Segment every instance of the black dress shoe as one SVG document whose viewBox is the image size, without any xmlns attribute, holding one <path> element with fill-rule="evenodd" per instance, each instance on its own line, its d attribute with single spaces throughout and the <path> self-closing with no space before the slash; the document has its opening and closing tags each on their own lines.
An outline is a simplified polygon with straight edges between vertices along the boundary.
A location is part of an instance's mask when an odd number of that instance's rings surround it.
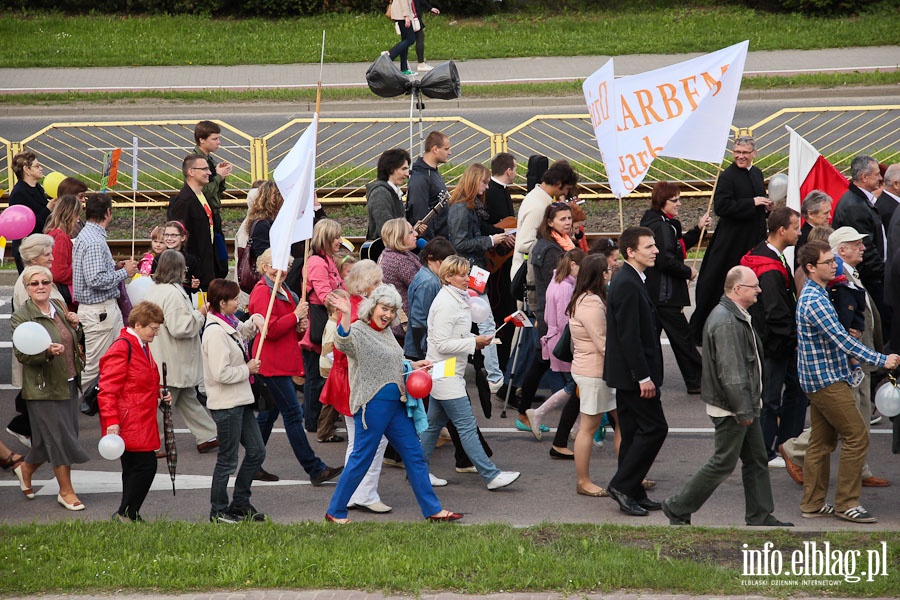
<svg viewBox="0 0 900 600">
<path fill-rule="evenodd" d="M 567 460 L 574 460 L 575 456 L 574 454 L 567 454 L 560 452 L 555 449 L 551 447 L 549 451 L 550 457 L 554 459 Z"/>
<path fill-rule="evenodd" d="M 691 519 L 689 514 L 686 518 L 675 514 L 667 503 L 669 499 L 667 499 L 661 503 L 661 509 L 665 515 L 669 520 L 670 524 L 680 526 L 687 525 L 691 525 Z"/>
<path fill-rule="evenodd" d="M 610 497 L 614 499 L 619 505 L 621 511 L 632 516 L 648 516 L 649 512 L 638 504 L 633 498 L 614 488 L 608 486 L 607 491 Z"/>
<path fill-rule="evenodd" d="M 646 497 L 639 499 L 635 502 L 641 507 L 648 511 L 654 511 L 661 510 L 662 506 L 661 502 L 654 501 Z"/>
<path fill-rule="evenodd" d="M 747 526 L 752 527 L 794 527 L 794 523 L 790 522 L 782 522 L 770 514 L 764 521 L 763 523 L 754 524 L 748 523 Z"/>
</svg>

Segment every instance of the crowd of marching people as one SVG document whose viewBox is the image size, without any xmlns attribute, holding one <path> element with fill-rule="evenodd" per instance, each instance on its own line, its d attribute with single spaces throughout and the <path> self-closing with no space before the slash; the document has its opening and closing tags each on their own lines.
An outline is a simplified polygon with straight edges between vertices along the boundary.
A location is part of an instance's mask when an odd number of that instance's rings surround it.
<svg viewBox="0 0 900 600">
<path fill-rule="evenodd" d="M 33 473 L 48 461 L 59 484 L 58 504 L 72 512 L 86 509 L 71 481 L 70 468 L 90 459 L 79 439 L 79 407 L 94 393 L 102 435 L 121 437 L 122 499 L 113 519 L 125 523 L 142 521 L 141 508 L 169 447 L 162 409 L 177 411 L 191 432 L 198 453 L 217 453 L 210 492 L 210 522 L 265 521 L 251 501 L 252 482 L 279 480 L 265 468 L 268 441 L 280 415 L 291 450 L 313 486 L 337 482 L 324 518 L 335 524 L 348 523 L 348 509 L 391 512 L 378 491 L 382 465 L 402 465 L 425 520 L 454 522 L 463 516 L 443 507 L 434 489 L 448 484 L 428 468 L 436 445 L 452 440 L 457 473 L 476 473 L 489 491 L 511 486 L 521 474 L 503 469 L 478 425 L 473 407 L 489 407 L 494 396 L 517 410 L 516 429 L 542 440 L 552 411 L 560 413 L 549 456 L 573 464 L 576 495 L 611 498 L 625 515 L 644 516 L 660 509 L 673 525 L 685 525 L 741 460 L 748 526 L 791 526 L 775 517 L 769 471 L 782 466 L 803 488 L 801 515 L 872 523 L 876 518 L 860 504 L 860 487 L 890 485 L 870 471 L 866 457 L 875 380 L 900 364 L 890 349 L 892 291 L 900 279 L 888 280 L 895 223 L 887 202 L 900 203 L 900 165 L 882 173 L 868 155 L 853 160 L 849 190 L 837 205 L 829 228 L 832 199 L 818 190 L 807 195 L 800 214 L 767 198 L 752 137 L 734 140 L 734 162 L 719 177 L 712 202 L 718 222 L 699 272 L 684 260 L 712 223 L 709 212 L 685 227 L 679 219 L 680 189 L 676 183 L 657 182 L 640 224 L 590 246 L 584 236 L 585 211 L 577 195 L 579 176 L 567 161 L 530 160 L 527 193 L 516 211 L 510 191 L 518 170 L 515 156 L 500 152 L 488 165 L 470 164 L 450 194 L 438 170 L 451 156 L 450 138 L 438 131 L 430 133 L 414 166 L 405 150 L 386 150 L 377 163 L 377 180 L 368 186 L 367 245 L 361 259 L 344 239 L 342 226 L 316 204 L 312 238 L 291 248 L 293 263 L 285 271 L 274 267 L 272 230 L 284 200 L 273 181 L 256 181 L 248 194 L 248 212 L 236 235 L 236 268 L 229 272 L 220 212 L 231 165 L 212 156 L 220 145 L 218 125 L 205 120 L 195 127 L 196 148 L 181 163 L 184 185 L 168 206 L 167 220 L 150 231 L 151 247 L 139 260 L 114 260 L 105 237 L 114 212 L 110 197 L 68 177 L 48 203 L 37 156 L 26 150 L 12 159 L 19 182 L 10 193 L 10 205 L 23 204 L 35 214 L 34 230 L 12 246 L 20 274 L 13 291 L 12 328 L 37 328 L 50 344 L 33 351 L 14 343 L 13 384 L 21 389 L 9 431 L 30 449 L 23 456 L 0 444 L 1 466 L 13 469 L 25 498 L 34 498 Z M 657 485 L 648 475 L 669 431 L 659 392 L 664 378 L 660 332 L 665 331 L 688 394 L 699 394 L 715 429 L 715 454 L 678 492 L 659 502 L 647 494 Z M 618 467 L 610 475 L 591 470 L 591 454 L 610 428 Z M 309 444 L 312 434 L 318 443 L 346 443 L 345 466 L 328 466 Z M 827 503 L 829 456 L 842 438 L 834 502 Z M 689 284 L 697 279 L 697 308 L 688 322 Z M 408 14 L 403 13 L 403 39 L 412 44 Z M 553 393 L 542 402 L 537 391 L 548 386 Z"/>
</svg>

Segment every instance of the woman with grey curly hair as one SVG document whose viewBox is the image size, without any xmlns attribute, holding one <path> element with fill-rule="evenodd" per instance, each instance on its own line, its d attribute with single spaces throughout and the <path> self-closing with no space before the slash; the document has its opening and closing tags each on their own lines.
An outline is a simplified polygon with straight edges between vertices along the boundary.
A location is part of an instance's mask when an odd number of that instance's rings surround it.
<svg viewBox="0 0 900 600">
<path fill-rule="evenodd" d="M 406 467 L 408 479 L 424 516 L 431 521 L 455 521 L 463 516 L 443 509 L 431 486 L 427 465 L 412 417 L 407 412 L 404 376 L 415 369 L 431 366 L 428 360 L 411 363 L 403 359 L 403 352 L 389 328 L 397 319 L 397 309 L 403 305 L 399 292 L 391 285 L 381 285 L 373 290 L 359 308 L 359 320 L 351 324 L 351 303 L 346 296 L 335 294 L 328 295 L 328 302 L 342 313 L 334 345 L 349 358 L 350 408 L 355 424 L 354 448 L 333 495 L 325 517 L 327 521 L 341 524 L 349 522 L 347 515 L 348 502 L 370 466 L 382 437 L 386 437 L 399 452 Z"/>
</svg>

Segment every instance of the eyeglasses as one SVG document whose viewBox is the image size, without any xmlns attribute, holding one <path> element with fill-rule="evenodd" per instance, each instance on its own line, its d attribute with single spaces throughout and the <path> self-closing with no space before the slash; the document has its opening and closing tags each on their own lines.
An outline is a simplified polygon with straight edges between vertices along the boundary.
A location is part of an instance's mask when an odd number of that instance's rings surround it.
<svg viewBox="0 0 900 600">
<path fill-rule="evenodd" d="M 745 287 L 755 289 L 761 289 L 759 284 L 758 283 L 756 284 L 738 284 L 734 287 Z"/>
<path fill-rule="evenodd" d="M 176 233 L 164 233 L 163 236 L 165 238 L 173 238 L 171 239 L 183 237 L 182 236 L 182 234 Z"/>
<path fill-rule="evenodd" d="M 37 281 L 31 281 L 28 285 L 33 288 L 36 288 L 42 286 L 46 287 L 51 285 L 52 282 L 49 280 L 41 280 Z"/>
<path fill-rule="evenodd" d="M 677 203 L 680 202 L 680 196 L 676 196 L 676 197 L 671 198 L 666 201 L 667 202 Z"/>
<path fill-rule="evenodd" d="M 150 325 L 148 326 L 154 333 L 158 333 L 160 331 L 161 327 L 160 325 Z"/>
<path fill-rule="evenodd" d="M 752 154 L 756 151 L 739 151 L 735 150 L 734 152 L 733 150 L 733 155 L 738 156 L 747 156 Z"/>
<path fill-rule="evenodd" d="M 836 260 L 833 258 L 828 260 L 814 263 L 817 265 L 832 265 L 836 264 Z"/>
<path fill-rule="evenodd" d="M 191 167 L 190 170 L 200 170 L 202 171 L 211 172 L 211 170 L 208 166 L 206 167 L 201 168 L 199 167 Z"/>
</svg>

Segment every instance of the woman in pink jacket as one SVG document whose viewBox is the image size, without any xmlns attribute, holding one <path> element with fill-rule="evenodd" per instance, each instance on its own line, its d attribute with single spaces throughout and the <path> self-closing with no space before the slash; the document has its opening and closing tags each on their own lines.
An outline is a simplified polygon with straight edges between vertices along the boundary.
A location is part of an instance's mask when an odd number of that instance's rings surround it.
<svg viewBox="0 0 900 600">
<path fill-rule="evenodd" d="M 315 224 L 310 245 L 310 256 L 308 260 L 306 277 L 309 307 L 309 324 L 301 343 L 303 364 L 305 372 L 305 382 L 303 392 L 303 416 L 306 432 L 318 432 L 318 421 L 321 413 L 320 394 L 325 382 L 319 372 L 319 358 L 321 354 L 321 338 L 327 318 L 326 298 L 334 289 L 343 289 L 343 282 L 334 256 L 342 244 L 342 227 L 337 221 L 325 218 Z"/>
<path fill-rule="evenodd" d="M 604 413 L 609 412 L 614 416 L 616 405 L 614 396 L 602 378 L 606 343 L 606 290 L 609 277 L 607 261 L 602 255 L 589 255 L 581 263 L 572 298 L 567 310 L 573 346 L 572 376 L 579 389 L 580 399 L 581 425 L 574 443 L 576 471 L 578 480 L 576 490 L 577 494 L 598 497 L 604 497 L 608 495 L 605 489 L 596 485 L 591 481 L 589 469 L 593 438 L 600 425 Z"/>
</svg>

